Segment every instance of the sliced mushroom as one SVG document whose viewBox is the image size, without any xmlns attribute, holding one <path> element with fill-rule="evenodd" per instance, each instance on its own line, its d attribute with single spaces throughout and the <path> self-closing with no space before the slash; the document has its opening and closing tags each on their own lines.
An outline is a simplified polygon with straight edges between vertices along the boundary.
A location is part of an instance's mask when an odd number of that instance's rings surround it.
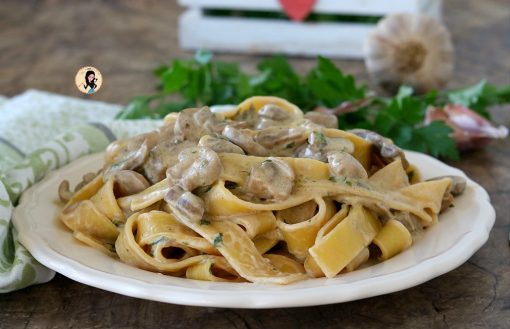
<svg viewBox="0 0 510 329">
<path fill-rule="evenodd" d="M 143 166 L 143 173 L 152 184 L 160 181 L 165 178 L 166 169 L 174 165 L 178 162 L 178 154 L 185 149 L 191 147 L 195 146 L 195 142 L 186 141 L 179 143 L 177 143 L 171 140 L 164 140 L 157 144 L 149 153 L 149 155 Z"/>
<path fill-rule="evenodd" d="M 297 156 L 303 158 L 308 158 L 315 159 L 320 161 L 327 162 L 327 153 L 329 152 L 338 151 L 342 152 L 353 153 L 354 149 L 353 143 L 349 140 L 344 138 L 338 137 L 326 137 L 322 132 L 318 131 L 313 131 L 308 138 L 308 145 L 304 146 L 297 150 Z"/>
<path fill-rule="evenodd" d="M 82 181 L 76 185 L 74 189 L 74 194 L 84 186 L 94 179 L 97 175 L 97 173 L 93 173 L 91 172 L 82 176 Z"/>
<path fill-rule="evenodd" d="M 354 144 L 349 140 L 345 138 L 337 137 L 326 137 L 327 145 L 321 150 L 326 153 L 338 151 L 352 154 L 354 151 Z"/>
<path fill-rule="evenodd" d="M 453 194 L 448 191 L 447 190 L 444 194 L 442 199 L 440 213 L 444 212 L 446 210 L 453 205 L 454 198 Z"/>
<path fill-rule="evenodd" d="M 322 153 L 322 148 L 326 146 L 327 142 L 325 136 L 321 132 L 315 131 L 309 135 L 308 140 L 308 144 L 304 145 L 296 150 L 296 156 L 302 158 L 308 158 L 317 160 L 322 161 L 327 161 L 326 155 Z"/>
<path fill-rule="evenodd" d="M 250 195 L 261 200 L 278 201 L 282 201 L 286 199 L 290 196 L 292 189 L 294 185 L 295 175 L 291 167 L 284 161 L 278 158 L 270 157 L 268 159 L 263 161 L 260 165 L 252 168 L 244 190 Z"/>
<path fill-rule="evenodd" d="M 134 136 L 130 138 L 120 139 L 109 144 L 106 150 L 105 155 L 105 161 L 108 166 L 116 162 L 121 161 L 127 157 L 132 153 L 140 148 L 144 142 L 148 139 L 152 140 L 157 138 L 157 132 L 152 132 L 150 133 Z"/>
<path fill-rule="evenodd" d="M 307 158 L 316 160 L 326 162 L 327 159 L 325 159 L 321 151 L 314 148 L 309 145 L 304 145 L 296 149 L 296 157 L 303 158 Z"/>
<path fill-rule="evenodd" d="M 172 138 L 174 133 L 174 122 L 168 122 L 163 126 L 150 132 L 128 138 L 118 140 L 112 143 L 107 147 L 106 152 L 105 161 L 108 165 L 119 162 L 130 156 L 134 152 L 141 148 L 144 143 L 145 143 L 148 150 L 152 149 L 157 143 L 163 140 L 167 140 Z"/>
<path fill-rule="evenodd" d="M 248 130 L 238 129 L 228 124 L 223 130 L 222 135 L 229 139 L 230 141 L 239 146 L 249 155 L 264 156 L 269 153 L 267 149 L 261 145 L 256 142 L 253 137 Z"/>
<path fill-rule="evenodd" d="M 447 209 L 452 206 L 455 196 L 461 195 L 464 191 L 466 187 L 467 182 L 465 178 L 461 176 L 451 175 L 447 175 L 445 176 L 441 176 L 432 178 L 427 180 L 428 181 L 438 180 L 446 178 L 450 178 L 452 182 L 450 186 L 445 192 L 443 196 L 441 207 L 441 213 Z"/>
<path fill-rule="evenodd" d="M 209 109 L 208 107 L 203 107 L 201 108 L 191 108 L 181 111 L 175 124 L 175 138 L 177 142 L 188 141 L 193 141 L 197 142 L 203 135 L 209 134 L 215 132 L 215 127 L 218 123 L 213 113 Z"/>
<path fill-rule="evenodd" d="M 305 114 L 303 118 L 307 119 L 316 124 L 327 128 L 338 128 L 338 121 L 337 116 L 333 115 L 335 114 L 317 112 L 315 111 L 310 111 Z"/>
<path fill-rule="evenodd" d="M 280 126 L 281 124 L 282 123 L 275 120 L 261 117 L 257 122 L 255 126 L 255 129 L 265 129 L 271 127 Z"/>
<path fill-rule="evenodd" d="M 284 143 L 287 145 L 290 143 L 299 144 L 305 141 L 308 137 L 307 130 L 303 128 L 299 127 L 285 127 L 279 126 L 277 127 L 272 127 L 266 128 L 258 132 L 255 138 L 256 141 L 263 146 L 269 149 L 273 148 Z"/>
<path fill-rule="evenodd" d="M 253 127 L 259 118 L 258 113 L 254 107 L 250 107 L 249 109 L 243 111 L 239 111 L 235 116 L 233 120 L 235 121 L 235 122 L 231 124 L 236 127 L 245 128 Z"/>
<path fill-rule="evenodd" d="M 274 104 L 269 103 L 265 105 L 260 109 L 258 113 L 259 117 L 255 126 L 256 129 L 264 129 L 269 127 L 280 126 L 283 124 L 292 122 L 296 118 L 289 112 Z"/>
<path fill-rule="evenodd" d="M 175 122 L 170 122 L 168 119 L 167 121 L 164 125 L 157 129 L 155 130 L 158 134 L 156 140 L 150 140 L 149 138 L 148 142 L 149 150 L 153 147 L 158 143 L 165 140 L 169 140 L 173 139 L 175 131 L 174 130 L 175 126 Z"/>
<path fill-rule="evenodd" d="M 398 221 L 402 223 L 407 229 L 410 232 L 421 230 L 423 226 L 421 224 L 419 219 L 413 214 L 406 211 L 399 211 L 394 214 L 393 218 Z"/>
<path fill-rule="evenodd" d="M 170 188 L 164 198 L 165 201 L 189 220 L 193 222 L 197 222 L 202 219 L 205 209 L 205 205 L 203 200 L 199 197 L 190 192 L 185 190 L 179 185 L 175 185 Z"/>
<path fill-rule="evenodd" d="M 113 174 L 112 176 L 115 180 L 114 193 L 117 198 L 131 195 L 135 194 L 144 190 L 150 186 L 149 182 L 146 180 L 144 176 L 134 171 L 128 170 L 123 170 Z"/>
<path fill-rule="evenodd" d="M 68 180 L 63 180 L 60 184 L 58 188 L 58 193 L 60 201 L 66 203 L 72 198 L 73 194 L 70 190 L 70 185 Z"/>
<path fill-rule="evenodd" d="M 205 210 L 205 206 L 203 200 L 199 197 L 193 194 L 192 191 L 200 187 L 212 185 L 220 176 L 222 169 L 221 161 L 216 153 L 209 148 L 201 146 L 186 149 L 179 153 L 177 164 L 167 170 L 167 176 L 170 187 L 170 189 L 164 197 L 166 202 L 193 222 L 201 219 Z"/>
<path fill-rule="evenodd" d="M 328 152 L 327 157 L 330 169 L 330 173 L 334 176 L 343 176 L 351 178 L 360 179 L 367 179 L 368 175 L 364 168 L 358 160 L 348 153 L 344 152 L 334 151 L 336 152 Z"/>
<path fill-rule="evenodd" d="M 180 142 L 185 140 L 190 137 L 194 137 L 197 132 L 196 125 L 194 118 L 194 114 L 199 110 L 195 108 L 189 108 L 181 111 L 178 117 L 175 124 L 176 140 Z"/>
<path fill-rule="evenodd" d="M 59 198 L 62 202 L 66 202 L 70 200 L 74 194 L 87 184 L 93 180 L 101 171 L 100 171 L 96 173 L 91 172 L 86 174 L 82 176 L 82 181 L 78 183 L 75 187 L 73 192 L 71 192 L 70 187 L 69 181 L 65 180 L 62 181 L 59 186 L 58 190 Z"/>
<path fill-rule="evenodd" d="M 224 137 L 220 135 L 204 135 L 200 140 L 197 145 L 207 147 L 218 153 L 230 153 L 245 154 L 242 148 L 231 142 Z"/>
<path fill-rule="evenodd" d="M 291 114 L 287 111 L 274 104 L 266 104 L 258 112 L 259 116 L 270 119 L 278 121 L 283 121 L 287 120 L 291 118 Z"/>
<path fill-rule="evenodd" d="M 167 176 L 170 186 L 179 185 L 187 191 L 192 191 L 199 187 L 212 185 L 216 181 L 217 181 L 221 173 L 222 169 L 221 161 L 218 156 L 214 151 L 206 147 L 200 146 L 185 149 L 178 154 L 178 162 L 167 170 Z"/>
<path fill-rule="evenodd" d="M 402 162 L 403 167 L 406 169 L 409 165 L 404 153 L 400 148 L 393 143 L 393 141 L 378 134 L 372 131 L 361 129 L 354 129 L 348 131 L 372 143 L 372 145 L 378 150 L 379 156 L 383 158 L 381 159 L 385 165 L 392 162 L 398 157 L 400 157 Z"/>
<path fill-rule="evenodd" d="M 116 162 L 111 164 L 106 167 L 103 173 L 103 178 L 105 182 L 113 173 L 122 170 L 131 170 L 136 169 L 144 164 L 148 156 L 149 152 L 147 142 L 148 141 L 144 141 L 139 148 L 132 150 L 119 160 Z"/>
</svg>

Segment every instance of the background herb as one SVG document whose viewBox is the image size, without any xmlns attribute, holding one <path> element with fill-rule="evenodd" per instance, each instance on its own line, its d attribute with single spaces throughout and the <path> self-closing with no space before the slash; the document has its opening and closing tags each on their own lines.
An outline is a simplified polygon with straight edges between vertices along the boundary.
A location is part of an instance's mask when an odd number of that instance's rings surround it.
<svg viewBox="0 0 510 329">
<path fill-rule="evenodd" d="M 490 119 L 489 112 L 486 110 L 491 106 L 507 103 L 510 103 L 510 85 L 499 88 L 493 85 L 488 84 L 484 79 L 477 84 L 460 90 L 451 92 L 447 94 L 448 100 L 452 103 L 463 105 L 477 112 L 483 116 Z"/>
<path fill-rule="evenodd" d="M 396 144 L 404 148 L 429 153 L 435 156 L 450 159 L 457 159 L 459 154 L 455 144 L 450 136 L 452 129 L 442 122 L 435 121 L 427 126 L 423 125 L 426 110 L 428 106 L 443 106 L 447 103 L 461 104 L 474 110 L 489 119 L 488 107 L 510 102 L 510 85 L 499 88 L 484 81 L 460 90 L 441 92 L 434 91 L 424 95 L 415 95 L 410 87 L 402 86 L 395 97 L 384 97 L 374 96 L 367 92 L 365 87 L 357 84 L 351 75 L 346 75 L 327 58 L 318 57 L 316 65 L 306 74 L 301 76 L 291 67 L 285 57 L 275 56 L 262 60 L 257 66 L 258 73 L 248 74 L 242 71 L 237 63 L 214 61 L 212 53 L 205 51 L 198 51 L 192 60 L 175 60 L 169 65 L 163 65 L 154 70 L 154 74 L 159 80 L 156 94 L 135 97 L 116 117 L 122 119 L 163 118 L 167 113 L 176 112 L 188 107 L 221 104 L 237 104 L 249 97 L 259 95 L 271 95 L 284 98 L 300 107 L 305 112 L 320 106 L 339 111 L 339 129 L 363 128 L 375 131 L 394 140 Z"/>
</svg>

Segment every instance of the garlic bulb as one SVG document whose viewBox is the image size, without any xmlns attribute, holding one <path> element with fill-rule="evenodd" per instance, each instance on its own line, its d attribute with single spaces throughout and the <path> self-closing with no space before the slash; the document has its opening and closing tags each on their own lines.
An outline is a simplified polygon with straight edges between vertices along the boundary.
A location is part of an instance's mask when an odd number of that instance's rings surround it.
<svg viewBox="0 0 510 329">
<path fill-rule="evenodd" d="M 394 14 L 386 17 L 379 22 L 376 28 L 367 39 L 365 45 L 365 61 L 367 69 L 372 78 L 385 89 L 396 90 L 402 84 L 410 85 L 418 92 L 425 92 L 431 89 L 437 89 L 446 85 L 452 73 L 454 65 L 454 50 L 448 30 L 442 23 L 429 16 L 414 14 Z"/>
</svg>

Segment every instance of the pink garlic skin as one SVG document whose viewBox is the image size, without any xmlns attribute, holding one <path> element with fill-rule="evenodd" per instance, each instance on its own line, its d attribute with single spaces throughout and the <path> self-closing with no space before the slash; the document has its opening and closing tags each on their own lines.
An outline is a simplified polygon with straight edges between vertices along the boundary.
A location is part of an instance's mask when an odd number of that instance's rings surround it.
<svg viewBox="0 0 510 329">
<path fill-rule="evenodd" d="M 462 105 L 453 104 L 449 104 L 442 108 L 436 108 L 431 106 L 426 110 L 425 124 L 429 124 L 433 121 L 439 120 L 444 122 L 454 130 L 452 137 L 460 150 L 466 150 L 479 148 L 487 144 L 493 139 L 500 139 L 508 137 L 508 129 L 503 126 L 497 127 L 475 112 Z"/>
</svg>

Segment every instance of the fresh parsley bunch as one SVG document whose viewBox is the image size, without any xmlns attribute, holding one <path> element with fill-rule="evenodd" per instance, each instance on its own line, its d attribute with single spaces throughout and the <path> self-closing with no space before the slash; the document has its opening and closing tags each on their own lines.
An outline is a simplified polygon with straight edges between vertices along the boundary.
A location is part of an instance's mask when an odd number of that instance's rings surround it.
<svg viewBox="0 0 510 329">
<path fill-rule="evenodd" d="M 265 59 L 257 64 L 257 74 L 248 74 L 242 71 L 237 63 L 212 61 L 212 53 L 205 51 L 198 51 L 192 60 L 174 60 L 171 64 L 159 67 L 153 72 L 159 80 L 156 94 L 135 97 L 116 117 L 122 119 L 161 118 L 169 113 L 196 106 L 219 104 L 237 104 L 249 97 L 257 95 L 270 95 L 284 98 L 300 107 L 305 112 L 320 106 L 338 114 L 340 129 L 363 128 L 375 131 L 391 139 L 398 145 L 406 149 L 429 153 L 434 156 L 449 159 L 457 159 L 460 155 L 451 136 L 452 128 L 440 121 L 435 121 L 427 125 L 423 124 L 427 106 L 443 106 L 448 103 L 460 104 L 472 109 L 489 119 L 488 107 L 498 104 L 510 103 L 510 86 L 499 88 L 484 81 L 464 89 L 450 92 L 431 92 L 425 95 L 415 95 L 410 87 L 402 86 L 396 96 L 390 98 L 374 96 L 363 86 L 358 85 L 351 75 L 346 75 L 327 58 L 318 57 L 316 66 L 303 76 L 299 75 L 282 55 Z"/>
</svg>

